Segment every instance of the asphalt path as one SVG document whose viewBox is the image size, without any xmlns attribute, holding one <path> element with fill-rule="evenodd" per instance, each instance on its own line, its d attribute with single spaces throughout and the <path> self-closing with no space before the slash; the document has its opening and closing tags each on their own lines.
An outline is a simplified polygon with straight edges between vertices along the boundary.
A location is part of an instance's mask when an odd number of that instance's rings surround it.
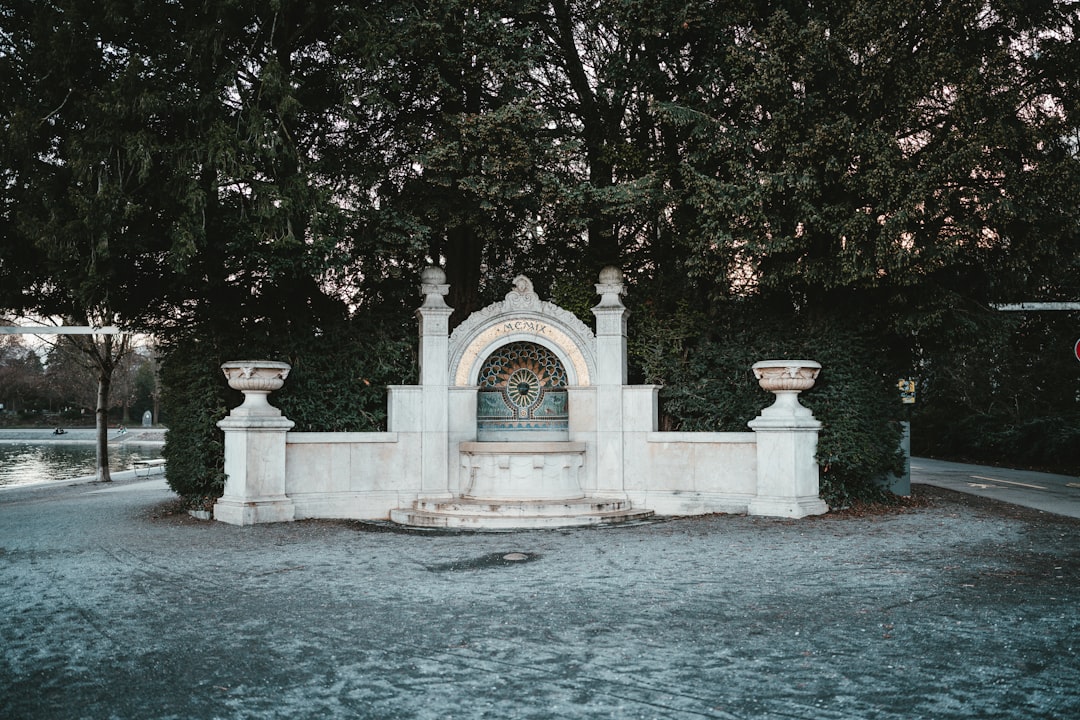
<svg viewBox="0 0 1080 720">
<path fill-rule="evenodd" d="M 965 464 L 924 458 L 912 457 L 910 463 L 912 483 L 926 484 L 1074 518 L 1080 518 L 1080 477 L 990 466 Z"/>
<path fill-rule="evenodd" d="M 476 718 L 511 719 L 582 718 L 902 720 L 1080 718 L 1080 520 L 919 484 L 910 506 L 879 515 L 835 514 L 796 521 L 742 516 L 671 518 L 624 527 L 492 533 L 402 532 L 375 523 L 311 521 L 242 527 L 195 520 L 182 511 L 160 479 L 125 478 L 109 484 L 64 482 L 0 490 L 0 718 L 146 719 L 151 718 Z"/>
</svg>

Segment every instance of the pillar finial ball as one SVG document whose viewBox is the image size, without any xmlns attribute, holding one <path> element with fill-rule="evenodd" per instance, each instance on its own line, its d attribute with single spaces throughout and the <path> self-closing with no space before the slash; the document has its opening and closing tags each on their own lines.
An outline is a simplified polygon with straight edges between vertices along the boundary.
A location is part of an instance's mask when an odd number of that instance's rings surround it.
<svg viewBox="0 0 1080 720">
<path fill-rule="evenodd" d="M 421 282 L 425 285 L 441 285 L 446 283 L 446 274 L 442 269 L 436 266 L 428 266 L 421 271 Z"/>
<path fill-rule="evenodd" d="M 600 284 L 607 285 L 612 285 L 621 284 L 623 278 L 621 270 L 614 266 L 606 266 L 600 271 L 599 278 Z"/>
</svg>

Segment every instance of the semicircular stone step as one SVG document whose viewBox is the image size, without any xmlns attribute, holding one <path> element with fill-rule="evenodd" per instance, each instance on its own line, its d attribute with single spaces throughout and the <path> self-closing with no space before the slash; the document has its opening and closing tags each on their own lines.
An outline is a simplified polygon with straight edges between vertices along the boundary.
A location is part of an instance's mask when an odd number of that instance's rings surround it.
<svg viewBox="0 0 1080 720">
<path fill-rule="evenodd" d="M 624 501 L 598 500 L 567 503 L 539 503 L 494 501 L 483 503 L 473 500 L 463 501 L 459 499 L 454 501 L 430 502 L 418 501 L 413 508 L 392 510 L 389 517 L 392 521 L 407 526 L 429 528 L 490 529 L 515 529 L 546 528 L 614 524 L 647 519 L 654 515 L 652 510 L 633 509 Z"/>
<path fill-rule="evenodd" d="M 501 516 L 565 516 L 625 511 L 630 509 L 630 503 L 624 500 L 594 499 L 580 499 L 561 501 L 521 501 L 494 499 L 458 498 L 451 501 L 418 501 L 413 505 L 416 511 L 456 515 Z"/>
</svg>

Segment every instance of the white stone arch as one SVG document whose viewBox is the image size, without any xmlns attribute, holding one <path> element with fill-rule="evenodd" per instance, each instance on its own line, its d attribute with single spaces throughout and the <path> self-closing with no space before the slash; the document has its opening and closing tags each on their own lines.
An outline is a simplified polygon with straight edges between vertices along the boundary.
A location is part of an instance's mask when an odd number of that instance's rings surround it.
<svg viewBox="0 0 1080 720">
<path fill-rule="evenodd" d="M 516 342 L 527 342 L 542 346 L 554 353 L 567 373 L 567 386 L 588 385 L 591 377 L 586 366 L 583 369 L 581 361 L 575 364 L 571 355 L 565 352 L 562 346 L 545 338 L 541 338 L 531 334 L 518 333 L 500 334 L 493 340 L 486 342 L 485 334 L 481 333 L 477 342 L 469 348 L 463 357 L 463 362 L 451 377 L 451 381 L 454 386 L 468 386 L 477 385 L 479 381 L 479 370 L 490 356 L 504 346 Z M 584 378 L 580 375 L 584 371 Z"/>
<path fill-rule="evenodd" d="M 541 302 L 526 276 L 518 276 L 511 291 L 502 302 L 494 303 L 472 314 L 454 331 L 449 340 L 449 381 L 452 386 L 476 386 L 481 364 L 499 347 L 512 342 L 534 342 L 552 351 L 564 365 L 570 385 L 587 386 L 596 381 L 595 337 L 592 331 L 573 314 L 549 302 Z"/>
</svg>

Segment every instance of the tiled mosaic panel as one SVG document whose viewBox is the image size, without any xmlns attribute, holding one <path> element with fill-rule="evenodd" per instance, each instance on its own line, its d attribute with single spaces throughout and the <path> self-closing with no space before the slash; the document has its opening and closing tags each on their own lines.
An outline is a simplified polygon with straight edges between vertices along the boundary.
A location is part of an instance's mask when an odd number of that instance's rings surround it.
<svg viewBox="0 0 1080 720">
<path fill-rule="evenodd" d="M 542 380 L 545 387 L 563 387 L 567 385 L 566 373 L 557 356 L 547 348 L 539 344 L 528 342 L 512 342 L 497 348 L 484 363 L 479 372 L 479 384 L 481 388 L 494 388 L 504 384 L 515 370 L 522 367 L 531 369 Z"/>
<path fill-rule="evenodd" d="M 535 343 L 515 342 L 500 347 L 486 360 L 480 370 L 477 413 L 479 430 L 565 430 L 568 425 L 566 386 L 566 372 L 558 358 L 548 349 Z"/>
</svg>

